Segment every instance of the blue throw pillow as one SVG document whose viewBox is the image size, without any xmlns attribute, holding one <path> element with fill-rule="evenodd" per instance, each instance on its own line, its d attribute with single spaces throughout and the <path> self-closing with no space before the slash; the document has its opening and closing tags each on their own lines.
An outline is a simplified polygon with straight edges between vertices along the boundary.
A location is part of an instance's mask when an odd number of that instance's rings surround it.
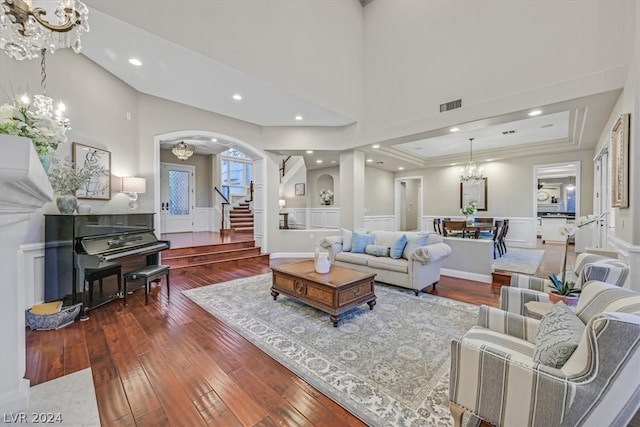
<svg viewBox="0 0 640 427">
<path fill-rule="evenodd" d="M 419 235 L 417 236 L 411 237 L 407 239 L 407 243 L 404 249 L 402 256 L 403 258 L 408 259 L 411 252 L 417 248 L 426 245 L 428 241 L 428 235 Z"/>
<path fill-rule="evenodd" d="M 395 241 L 392 245 L 390 249 L 390 257 L 393 259 L 400 259 L 407 244 L 407 238 L 406 234 L 403 234 L 402 236 Z"/>
<path fill-rule="evenodd" d="M 375 240 L 375 236 L 372 234 L 363 233 L 355 231 L 353 231 L 352 244 L 351 253 L 364 253 L 366 246 L 374 244 Z"/>
</svg>

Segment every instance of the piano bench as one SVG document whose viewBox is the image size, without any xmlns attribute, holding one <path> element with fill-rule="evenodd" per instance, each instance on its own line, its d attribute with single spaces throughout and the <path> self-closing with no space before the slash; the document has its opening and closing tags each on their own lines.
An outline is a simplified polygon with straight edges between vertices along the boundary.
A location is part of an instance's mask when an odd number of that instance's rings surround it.
<svg viewBox="0 0 640 427">
<path fill-rule="evenodd" d="M 121 265 L 117 264 L 110 264 L 99 268 L 87 268 L 84 272 L 84 278 L 85 282 L 88 282 L 89 301 L 93 301 L 93 285 L 96 280 L 98 280 L 100 293 L 103 293 L 103 279 L 110 276 L 115 275 L 117 276 L 118 288 L 118 292 L 120 292 L 122 288 Z"/>
<path fill-rule="evenodd" d="M 145 289 L 145 306 L 148 302 L 148 296 L 150 292 L 150 282 L 157 280 L 164 276 L 166 277 L 167 287 L 167 297 L 170 298 L 170 267 L 167 265 L 150 265 L 124 274 L 124 304 L 126 307 L 127 285 L 128 281 L 134 282 L 137 281 L 144 281 Z"/>
</svg>

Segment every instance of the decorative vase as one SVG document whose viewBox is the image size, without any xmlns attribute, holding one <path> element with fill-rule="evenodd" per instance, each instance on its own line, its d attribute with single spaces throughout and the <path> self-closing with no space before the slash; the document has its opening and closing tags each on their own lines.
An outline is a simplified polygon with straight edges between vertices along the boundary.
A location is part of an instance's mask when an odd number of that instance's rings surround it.
<svg viewBox="0 0 640 427">
<path fill-rule="evenodd" d="M 86 203 L 78 203 L 76 209 L 78 214 L 87 214 L 91 213 L 91 206 Z"/>
<path fill-rule="evenodd" d="M 475 216 L 473 215 L 467 215 L 465 216 L 466 224 L 469 225 L 473 225 L 473 224 L 475 220 Z"/>
<path fill-rule="evenodd" d="M 57 197 L 56 204 L 58 209 L 61 214 L 73 214 L 77 207 L 77 198 L 72 195 L 62 195 Z"/>
<path fill-rule="evenodd" d="M 43 166 L 45 173 L 48 173 L 50 168 L 51 162 L 51 155 L 49 154 L 43 154 L 38 156 Z"/>
<path fill-rule="evenodd" d="M 320 274 L 327 274 L 330 270 L 331 264 L 328 258 L 328 253 L 320 253 L 318 247 L 316 247 L 315 262 L 315 271 Z"/>
<path fill-rule="evenodd" d="M 575 295 L 561 295 L 553 293 L 548 293 L 549 299 L 552 304 L 555 304 L 561 301 L 562 302 L 569 307 L 576 308 L 579 296 Z"/>
</svg>

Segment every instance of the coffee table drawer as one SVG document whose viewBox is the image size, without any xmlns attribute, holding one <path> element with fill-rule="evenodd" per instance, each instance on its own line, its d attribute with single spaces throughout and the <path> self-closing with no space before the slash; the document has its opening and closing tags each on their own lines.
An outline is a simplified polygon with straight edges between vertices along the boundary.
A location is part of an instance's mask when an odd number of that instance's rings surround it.
<svg viewBox="0 0 640 427">
<path fill-rule="evenodd" d="M 363 283 L 346 290 L 340 291 L 338 297 L 339 301 L 338 302 L 340 307 L 352 301 L 358 300 L 364 296 L 373 294 L 373 282 L 369 282 Z"/>
<path fill-rule="evenodd" d="M 295 287 L 294 289 L 295 280 L 285 276 L 279 275 L 274 275 L 273 277 L 275 284 L 283 290 L 289 290 L 290 292 L 294 292 Z"/>
</svg>

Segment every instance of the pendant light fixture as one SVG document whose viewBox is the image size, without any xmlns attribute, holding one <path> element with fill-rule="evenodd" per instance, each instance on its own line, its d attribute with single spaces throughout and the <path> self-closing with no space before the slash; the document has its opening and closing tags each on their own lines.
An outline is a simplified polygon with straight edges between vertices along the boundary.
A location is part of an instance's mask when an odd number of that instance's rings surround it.
<svg viewBox="0 0 640 427">
<path fill-rule="evenodd" d="M 470 138 L 470 160 L 466 165 L 461 171 L 460 180 L 463 182 L 476 182 L 481 180 L 484 178 L 483 173 L 483 169 L 477 167 L 473 160 L 473 142 L 474 138 Z"/>
<path fill-rule="evenodd" d="M 177 142 L 172 148 L 172 153 L 179 159 L 183 161 L 191 157 L 194 153 L 194 147 L 185 143 L 184 141 Z"/>
</svg>

